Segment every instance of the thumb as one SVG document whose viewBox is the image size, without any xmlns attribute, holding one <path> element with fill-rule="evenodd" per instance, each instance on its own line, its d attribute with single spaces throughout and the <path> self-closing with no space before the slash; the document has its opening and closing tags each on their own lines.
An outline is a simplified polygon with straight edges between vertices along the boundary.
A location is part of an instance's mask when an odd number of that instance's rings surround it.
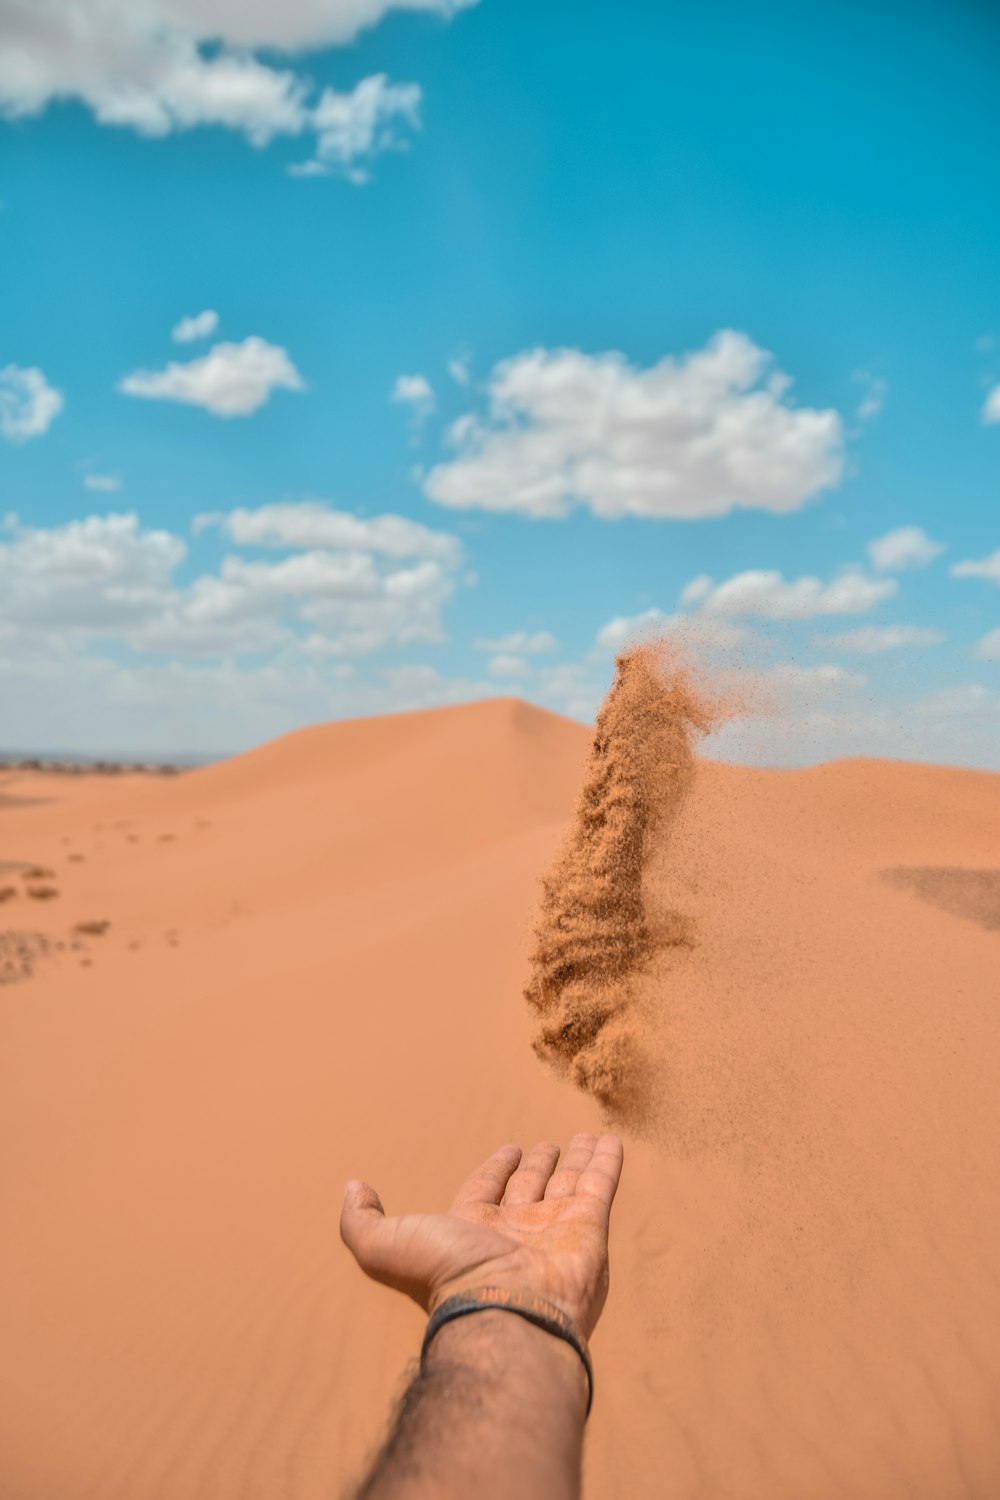
<svg viewBox="0 0 1000 1500">
<path fill-rule="evenodd" d="M 364 1181 L 351 1179 L 346 1183 L 340 1225 L 341 1237 L 363 1270 L 368 1270 L 374 1258 L 381 1232 L 385 1227 L 385 1212 L 378 1193 Z"/>
</svg>

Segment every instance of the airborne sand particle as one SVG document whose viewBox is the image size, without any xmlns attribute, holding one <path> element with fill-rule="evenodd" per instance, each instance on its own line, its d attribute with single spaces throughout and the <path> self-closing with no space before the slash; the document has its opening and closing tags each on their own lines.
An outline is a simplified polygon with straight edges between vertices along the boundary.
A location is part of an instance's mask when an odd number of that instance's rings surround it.
<svg viewBox="0 0 1000 1500">
<path fill-rule="evenodd" d="M 681 913 L 650 922 L 642 878 L 655 840 L 673 820 L 691 785 L 695 767 L 693 744 L 713 723 L 719 709 L 696 689 L 674 646 L 658 641 L 635 646 L 618 656 L 616 677 L 598 715 L 584 783 L 571 831 L 544 882 L 532 961 L 533 975 L 524 995 L 541 1019 L 534 1045 L 538 1054 L 600 1101 L 612 1118 L 639 1119 L 644 1113 L 649 1080 L 635 1010 L 635 984 L 659 947 L 688 940 L 688 924 Z"/>
</svg>

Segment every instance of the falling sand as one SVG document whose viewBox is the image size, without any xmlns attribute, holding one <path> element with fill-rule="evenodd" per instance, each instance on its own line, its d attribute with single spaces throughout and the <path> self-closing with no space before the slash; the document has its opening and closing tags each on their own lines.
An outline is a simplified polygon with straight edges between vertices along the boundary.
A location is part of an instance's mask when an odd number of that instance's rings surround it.
<svg viewBox="0 0 1000 1500">
<path fill-rule="evenodd" d="M 658 949 L 690 941 L 690 920 L 680 911 L 651 913 L 645 876 L 654 849 L 660 852 L 689 789 L 695 772 L 694 743 L 718 717 L 721 709 L 697 688 L 676 647 L 658 641 L 632 647 L 617 658 L 616 677 L 598 716 L 583 788 L 570 832 L 544 883 L 527 999 L 541 1017 L 534 1050 L 599 1100 L 611 1117 L 638 1123 L 647 1108 L 649 1080 L 637 1023 L 636 986 Z"/>
</svg>

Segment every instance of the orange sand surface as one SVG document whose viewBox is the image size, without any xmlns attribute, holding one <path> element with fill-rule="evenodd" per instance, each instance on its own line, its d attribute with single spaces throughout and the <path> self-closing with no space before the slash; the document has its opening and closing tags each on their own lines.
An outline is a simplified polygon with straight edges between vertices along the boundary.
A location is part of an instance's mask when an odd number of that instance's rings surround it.
<svg viewBox="0 0 1000 1500">
<path fill-rule="evenodd" d="M 372 1451 L 423 1323 L 415 1306 L 363 1280 L 336 1236 L 343 1179 L 364 1175 L 394 1209 L 444 1207 L 467 1170 L 497 1144 L 599 1127 L 598 1105 L 550 1072 L 533 1052 L 524 990 L 538 888 L 572 812 L 590 736 L 581 726 L 509 700 L 304 730 L 237 759 L 173 779 L 0 773 L 1 930 L 42 936 L 2 940 L 2 1234 L 0 1238 L 0 1492 L 9 1500 L 331 1500 Z M 655 1064 L 657 1110 L 651 1136 L 626 1140 L 626 1168 L 612 1226 L 612 1295 L 593 1344 L 598 1386 L 585 1463 L 590 1500 L 997 1500 L 1000 1468 L 1000 776 L 862 759 L 798 771 L 748 770 L 704 761 L 650 877 L 657 900 L 690 920 L 693 942 L 661 950 L 644 997 L 644 1043 Z"/>
</svg>

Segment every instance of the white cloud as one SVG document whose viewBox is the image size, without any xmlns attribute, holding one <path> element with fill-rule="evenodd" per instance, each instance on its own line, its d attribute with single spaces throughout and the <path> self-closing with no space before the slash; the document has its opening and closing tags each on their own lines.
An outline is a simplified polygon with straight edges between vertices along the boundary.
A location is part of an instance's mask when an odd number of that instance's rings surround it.
<svg viewBox="0 0 1000 1500">
<path fill-rule="evenodd" d="M 978 577 L 987 579 L 1000 584 L 1000 548 L 996 552 L 980 560 L 965 560 L 954 565 L 950 570 L 953 577 Z"/>
<path fill-rule="evenodd" d="M 751 633 L 747 627 L 717 615 L 676 613 L 669 614 L 655 607 L 633 616 L 616 616 L 598 630 L 592 651 L 597 655 L 616 654 L 625 644 L 666 636 L 673 636 L 688 650 L 697 653 L 699 659 L 705 659 L 717 652 L 725 653 L 750 641 Z"/>
<path fill-rule="evenodd" d="M 979 683 L 965 683 L 924 695 L 914 706 L 914 711 L 929 718 L 962 718 L 968 716 L 1000 716 L 1000 694 Z"/>
<path fill-rule="evenodd" d="M 151 399 L 168 400 L 198 406 L 216 415 L 226 417 L 251 415 L 267 402 L 273 390 L 280 388 L 296 391 L 305 390 L 305 382 L 284 349 L 252 335 L 240 343 L 220 343 L 213 346 L 206 355 L 186 363 L 170 362 L 163 371 L 138 370 L 122 379 L 118 388 L 124 394 Z"/>
<path fill-rule="evenodd" d="M 404 144 L 396 134 L 395 123 L 400 120 L 416 130 L 420 123 L 419 112 L 422 94 L 418 84 L 393 84 L 384 73 L 362 79 L 351 92 L 341 92 L 327 86 L 311 114 L 311 128 L 317 132 L 315 157 L 290 165 L 292 175 L 311 177 L 346 174 L 351 181 L 361 185 L 369 179 L 367 167 L 356 165 L 383 151 L 400 147 Z"/>
<path fill-rule="evenodd" d="M 785 662 L 775 664 L 759 675 L 783 690 L 810 693 L 834 693 L 846 689 L 854 690 L 861 687 L 868 681 L 865 674 L 852 671 L 838 664 L 803 665 L 798 663 Z"/>
<path fill-rule="evenodd" d="M 0 541 L 0 628 L 71 633 L 80 639 L 116 639 L 137 652 L 165 652 L 186 655 L 244 655 L 278 649 L 336 656 L 365 654 L 393 644 L 441 639 L 441 612 L 454 590 L 458 551 L 401 562 L 390 549 L 389 554 L 352 547 L 299 550 L 275 562 L 256 562 L 234 555 L 224 557 L 218 570 L 178 588 L 172 575 L 187 553 L 183 540 L 167 532 L 143 530 L 134 514 L 95 516 L 50 529 L 25 528 L 12 516 L 4 526 L 10 540 Z M 396 517 L 376 518 L 367 524 L 376 539 L 392 538 Z M 380 533 L 381 520 L 391 524 Z"/>
<path fill-rule="evenodd" d="M 865 654 L 873 654 L 895 649 L 928 647 L 940 644 L 947 638 L 938 630 L 908 625 L 864 626 L 841 634 L 814 637 L 816 643 L 827 648 L 850 651 Z"/>
<path fill-rule="evenodd" d="M 425 481 L 426 494 L 441 505 L 551 517 L 563 517 L 574 504 L 585 505 L 600 517 L 693 518 L 722 515 L 741 507 L 783 512 L 798 509 L 819 491 L 838 482 L 843 466 L 841 417 L 834 411 L 792 407 L 786 400 L 789 379 L 771 367 L 771 357 L 742 334 L 724 330 L 703 349 L 677 360 L 667 357 L 648 370 L 633 367 L 619 354 L 588 355 L 573 349 L 529 351 L 497 365 L 490 376 L 488 416 L 464 415 L 449 431 L 457 457 L 434 468 Z"/>
<path fill-rule="evenodd" d="M 700 603 L 712 592 L 714 581 L 710 575 L 702 573 L 693 578 L 682 590 L 679 599 L 679 605 L 684 606 Z"/>
<path fill-rule="evenodd" d="M 978 658 L 982 660 L 1000 663 L 1000 627 L 991 630 L 976 643 L 973 654 Z"/>
<path fill-rule="evenodd" d="M 884 572 L 894 572 L 923 567 L 931 562 L 945 550 L 945 545 L 931 539 L 923 528 L 915 526 L 902 526 L 872 541 L 868 546 L 869 557 L 877 570 Z"/>
<path fill-rule="evenodd" d="M 84 475 L 83 482 L 84 486 L 87 490 L 106 493 L 112 493 L 120 490 L 122 482 L 120 476 L 108 474 L 90 473 Z"/>
<path fill-rule="evenodd" d="M 347 42 L 392 10 L 426 11 L 449 17 L 475 0 L 286 0 L 280 5 L 261 0 L 92 0 L 85 6 L 67 4 L 65 0 L 7 0 L 0 13 L 0 113 L 14 118 L 39 113 L 55 100 L 78 99 L 90 108 L 98 122 L 130 128 L 149 137 L 210 124 L 242 133 L 258 147 L 278 136 L 315 135 L 317 172 L 345 169 L 357 180 L 361 173 L 353 164 L 392 144 L 391 119 L 401 115 L 414 124 L 419 91 L 414 84 L 392 85 L 381 75 L 363 79 L 349 94 L 326 89 L 315 102 L 309 76 L 253 55 L 263 49 L 285 55 Z"/>
<path fill-rule="evenodd" d="M 775 620 L 807 620 L 819 615 L 863 613 L 896 593 L 898 585 L 894 579 L 874 579 L 858 569 L 847 568 L 825 584 L 815 576 L 808 575 L 789 581 L 777 570 L 750 570 L 739 573 L 714 586 L 702 596 L 701 610 L 718 613 L 760 617 Z"/>
<path fill-rule="evenodd" d="M 492 677 L 504 679 L 522 678 L 531 674 L 532 670 L 531 664 L 523 657 L 515 654 L 499 653 L 490 658 L 488 665 L 488 669 Z"/>
<path fill-rule="evenodd" d="M 864 387 L 865 392 L 856 409 L 856 416 L 862 420 L 869 420 L 879 413 L 883 407 L 887 391 L 887 383 L 884 378 L 875 376 L 866 370 L 855 370 L 852 374 L 852 379 Z"/>
<path fill-rule="evenodd" d="M 629 641 L 647 638 L 667 630 L 682 617 L 675 615 L 669 615 L 657 608 L 651 608 L 637 615 L 614 617 L 598 630 L 594 644 L 597 651 L 616 653 Z"/>
<path fill-rule="evenodd" d="M 89 630 L 99 632 L 130 629 L 160 607 L 167 593 L 173 571 L 187 553 L 183 541 L 163 530 L 143 531 L 134 513 L 87 517 L 50 529 L 22 527 L 14 516 L 6 527 L 10 541 L 0 541 L 0 621 L 16 625 Z"/>
<path fill-rule="evenodd" d="M 982 409 L 982 418 L 985 424 L 994 424 L 1000 422 L 1000 385 L 995 385 L 988 393 Z"/>
<path fill-rule="evenodd" d="M 192 527 L 197 533 L 214 524 L 235 542 L 242 545 L 284 548 L 326 548 L 368 551 L 395 558 L 415 557 L 436 558 L 456 565 L 462 552 L 461 542 L 452 534 L 433 530 L 408 518 L 390 514 L 365 519 L 317 500 L 266 505 L 252 510 L 237 508 L 225 514 L 197 516 Z"/>
<path fill-rule="evenodd" d="M 215 310 L 207 309 L 197 314 L 182 317 L 170 332 L 173 341 L 183 343 L 193 342 L 211 336 L 219 325 L 219 315 Z"/>
<path fill-rule="evenodd" d="M 435 406 L 435 395 L 431 384 L 422 373 L 399 375 L 395 381 L 390 394 L 393 402 L 410 406 L 420 416 L 428 416 Z"/>
<path fill-rule="evenodd" d="M 494 639 L 480 639 L 474 642 L 476 649 L 503 654 L 527 655 L 542 654 L 556 650 L 559 644 L 555 636 L 547 631 L 528 632 L 516 631 Z"/>
<path fill-rule="evenodd" d="M 63 394 L 49 384 L 43 372 L 38 367 L 20 367 L 13 364 L 0 368 L 0 432 L 10 442 L 21 442 L 46 433 L 52 422 L 64 406 Z"/>
</svg>

